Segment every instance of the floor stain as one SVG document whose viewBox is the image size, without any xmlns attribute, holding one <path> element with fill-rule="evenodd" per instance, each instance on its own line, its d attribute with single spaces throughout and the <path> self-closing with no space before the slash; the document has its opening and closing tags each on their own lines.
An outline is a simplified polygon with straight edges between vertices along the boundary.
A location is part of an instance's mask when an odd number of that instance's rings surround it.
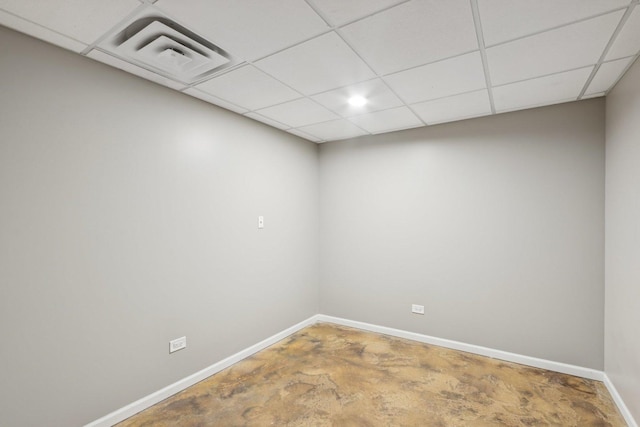
<svg viewBox="0 0 640 427">
<path fill-rule="evenodd" d="M 148 426 L 359 426 L 564 426 L 626 426 L 605 386 L 600 382 L 524 366 L 458 351 L 327 323 L 317 323 L 120 423 L 119 427 Z"/>
</svg>

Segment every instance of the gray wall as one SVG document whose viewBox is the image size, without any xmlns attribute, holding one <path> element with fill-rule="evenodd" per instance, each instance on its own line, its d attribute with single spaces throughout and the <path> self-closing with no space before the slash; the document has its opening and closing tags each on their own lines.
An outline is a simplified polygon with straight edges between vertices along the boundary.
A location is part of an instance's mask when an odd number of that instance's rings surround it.
<svg viewBox="0 0 640 427">
<path fill-rule="evenodd" d="M 604 159 L 604 101 L 592 100 L 341 142 L 316 145 L 22 35 L 0 28 L 0 337 L 0 425 L 78 425 L 89 422 L 319 312 L 598 369 L 603 369 Z M 627 302 L 638 300 L 637 272 L 632 265 L 640 250 L 633 220 L 640 216 L 637 194 L 638 130 L 638 65 L 610 96 L 608 104 L 607 249 L 607 372 L 629 403 L 639 401 L 639 342 L 631 327 L 640 321 Z M 189 348 L 168 356 L 168 340 L 187 334 Z M 426 316 L 410 314 L 411 303 L 425 304 Z M 266 229 L 256 230 L 256 215 L 265 215 Z"/>
<path fill-rule="evenodd" d="M 604 157 L 604 100 L 596 99 L 335 143 L 322 144 L 320 151 L 321 225 L 321 312 L 327 314 L 597 369 L 603 369 Z M 426 305 L 425 316 L 409 313 L 411 303 Z"/>
<path fill-rule="evenodd" d="M 89 422 L 282 330 L 318 312 L 318 174 L 316 145 L 100 64 L 0 27 L 0 338 L 0 426 L 72 426 Z M 188 349 L 168 355 L 168 340 L 187 335 Z M 266 229 L 257 230 L 257 215 L 265 215 Z"/>
<path fill-rule="evenodd" d="M 640 421 L 640 215 L 640 62 L 637 61 L 607 97 L 606 108 L 607 129 L 606 134 L 606 261 L 605 333 L 605 371 L 617 389 L 636 420 Z"/>
</svg>

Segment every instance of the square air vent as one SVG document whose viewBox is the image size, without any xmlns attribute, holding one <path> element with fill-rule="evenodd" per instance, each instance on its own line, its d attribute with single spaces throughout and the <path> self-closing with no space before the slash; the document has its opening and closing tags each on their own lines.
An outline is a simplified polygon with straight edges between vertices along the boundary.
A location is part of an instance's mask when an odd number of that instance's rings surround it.
<svg viewBox="0 0 640 427">
<path fill-rule="evenodd" d="M 170 78 L 188 84 L 200 81 L 236 63 L 229 53 L 178 24 L 168 18 L 157 13 L 153 9 L 145 16 L 139 17 L 112 36 L 100 44 L 100 48 L 124 60 Z"/>
</svg>

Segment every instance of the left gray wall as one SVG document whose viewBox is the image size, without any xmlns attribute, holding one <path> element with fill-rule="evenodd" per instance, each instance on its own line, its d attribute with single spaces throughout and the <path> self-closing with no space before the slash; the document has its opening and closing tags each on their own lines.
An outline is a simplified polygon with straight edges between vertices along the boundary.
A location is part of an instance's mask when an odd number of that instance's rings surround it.
<svg viewBox="0 0 640 427">
<path fill-rule="evenodd" d="M 0 27 L 0 338 L 0 426 L 72 426 L 87 423 L 228 356 L 318 312 L 318 166 L 316 145 L 109 67 Z M 188 349 L 168 355 L 168 340 L 187 335 Z M 265 215 L 265 229 L 257 230 L 257 215 Z"/>
</svg>

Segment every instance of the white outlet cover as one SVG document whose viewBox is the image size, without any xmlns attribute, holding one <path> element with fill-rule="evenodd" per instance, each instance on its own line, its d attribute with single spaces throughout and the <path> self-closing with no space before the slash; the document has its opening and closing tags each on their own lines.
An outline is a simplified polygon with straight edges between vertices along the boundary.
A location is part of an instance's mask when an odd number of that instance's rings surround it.
<svg viewBox="0 0 640 427">
<path fill-rule="evenodd" d="M 179 350 L 186 348 L 186 336 L 184 336 L 170 341 L 170 344 L 169 353 L 172 353 Z"/>
<path fill-rule="evenodd" d="M 412 304 L 412 313 L 424 315 L 425 311 L 425 309 L 423 305 Z"/>
</svg>

